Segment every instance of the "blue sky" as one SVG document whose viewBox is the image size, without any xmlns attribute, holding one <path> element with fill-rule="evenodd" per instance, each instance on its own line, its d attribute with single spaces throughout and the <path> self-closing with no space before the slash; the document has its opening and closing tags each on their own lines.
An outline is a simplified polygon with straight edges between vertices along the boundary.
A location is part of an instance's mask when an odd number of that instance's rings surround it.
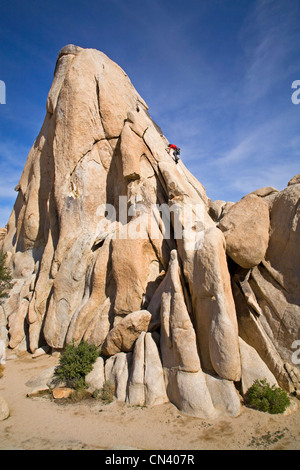
<svg viewBox="0 0 300 470">
<path fill-rule="evenodd" d="M 40 130 L 45 114 L 46 98 L 51 85 L 57 54 L 63 46 L 70 43 L 101 50 L 124 69 L 138 91 L 148 104 L 150 113 L 169 141 L 180 146 L 182 159 L 191 172 L 203 183 L 209 198 L 236 201 L 249 192 L 264 186 L 274 186 L 281 191 L 295 174 L 300 173 L 300 106 L 292 103 L 292 82 L 300 79 L 300 0 L 89 0 L 72 2 L 68 0 L 34 1 L 2 0 L 0 8 L 0 79 L 6 83 L 6 104 L 0 104 L 0 226 L 6 225 L 16 197 L 14 189 L 20 177 L 29 151 Z"/>
</svg>

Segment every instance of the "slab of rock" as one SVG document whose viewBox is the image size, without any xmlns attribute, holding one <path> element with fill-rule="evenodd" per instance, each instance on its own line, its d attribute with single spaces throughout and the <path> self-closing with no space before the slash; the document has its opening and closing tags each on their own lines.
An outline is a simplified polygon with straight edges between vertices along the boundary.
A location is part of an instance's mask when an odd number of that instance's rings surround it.
<svg viewBox="0 0 300 470">
<path fill-rule="evenodd" d="M 171 258 L 168 271 L 164 283 L 164 291 L 162 295 L 161 312 L 161 335 L 160 344 L 168 398 L 173 403 L 183 412 L 190 415 L 206 418 L 215 416 L 215 411 L 201 367 L 197 349 L 196 337 L 194 329 L 184 302 L 184 298 L 180 280 L 177 252 L 174 249 L 171 254 Z"/>
<path fill-rule="evenodd" d="M 145 340 L 145 364 L 144 375 L 145 397 L 145 405 L 153 406 L 165 403 L 169 401 L 166 391 L 163 369 L 159 352 L 158 347 L 154 338 L 155 336 L 150 334 L 146 332 L 144 342 Z M 158 342 L 159 344 L 159 337 Z"/>
<path fill-rule="evenodd" d="M 216 201 L 211 201 L 209 208 L 209 214 L 212 219 L 216 222 L 218 222 L 221 218 L 223 209 L 226 203 L 226 201 L 220 200 L 214 200 Z"/>
<path fill-rule="evenodd" d="M 40 357 L 49 353 L 51 348 L 49 346 L 45 346 L 37 349 L 35 351 L 32 355 L 33 360 L 34 359 Z"/>
<path fill-rule="evenodd" d="M 33 388 L 25 395 L 29 398 L 36 397 L 38 397 L 50 394 L 50 389 L 51 388 L 47 387 L 40 386 L 40 387 Z"/>
<path fill-rule="evenodd" d="M 247 280 L 260 311 L 259 320 L 253 318 L 253 301 L 250 306 L 241 295 L 241 289 L 234 289 L 237 307 L 239 311 L 239 328 L 241 335 L 259 354 L 277 380 L 280 386 L 291 392 L 297 393 L 300 388 L 300 381 L 295 381 L 293 375 L 289 372 L 290 367 L 297 368 L 292 362 L 291 346 L 299 334 L 300 296 L 300 275 L 299 271 L 300 261 L 299 255 L 300 231 L 299 217 L 300 185 L 294 183 L 278 193 L 273 203 L 271 211 L 271 218 L 270 239 L 266 257 L 259 266 L 253 267 Z"/>
<path fill-rule="evenodd" d="M 117 400 L 122 402 L 126 402 L 128 381 L 131 372 L 132 360 L 132 352 L 126 353 L 120 352 L 106 360 L 105 365 L 105 380 L 113 385 L 114 390 L 114 394 Z"/>
<path fill-rule="evenodd" d="M 263 187 L 250 193 L 258 196 L 262 198 L 267 198 L 265 197 L 269 196 L 273 194 L 277 194 L 279 192 L 276 188 L 272 187 Z"/>
<path fill-rule="evenodd" d="M 144 332 L 140 334 L 140 335 L 135 344 L 133 355 L 133 363 L 128 381 L 127 394 L 126 400 L 129 404 L 137 406 L 141 406 L 145 405 L 145 387 L 144 380 L 145 358 L 145 337 L 146 333 Z"/>
<path fill-rule="evenodd" d="M 234 382 L 215 376 L 209 374 L 205 374 L 206 381 L 208 388 L 212 401 L 217 413 L 221 415 L 227 415 L 235 417 L 241 413 L 241 400 L 236 388 Z"/>
<path fill-rule="evenodd" d="M 136 342 L 133 354 L 133 359 L 131 372 L 128 383 L 127 400 L 126 400 L 129 404 L 142 406 L 147 405 L 151 406 L 165 403 L 169 401 L 167 395 L 165 386 L 163 369 L 157 345 L 153 338 L 152 334 L 143 332 Z"/>
<path fill-rule="evenodd" d="M 103 358 L 99 356 L 95 362 L 92 371 L 88 374 L 86 375 L 85 380 L 85 381 L 88 386 L 88 391 L 92 392 L 96 390 L 100 390 L 103 386 L 105 382 L 104 362 Z"/>
<path fill-rule="evenodd" d="M 300 210 L 299 206 L 300 196 L 300 184 L 294 184 L 289 186 L 279 193 L 274 202 L 271 213 L 270 241 L 266 255 L 266 259 L 274 270 L 280 274 L 281 282 L 290 294 L 294 293 L 297 297 L 300 292 L 300 275 L 299 271 L 300 255 L 298 247 L 300 240 L 300 227 L 299 223 L 300 217 Z"/>
<path fill-rule="evenodd" d="M 201 362 L 203 369 L 228 380 L 239 381 L 241 371 L 240 356 L 238 342 L 238 331 L 236 313 L 231 287 L 231 282 L 226 257 L 224 236 L 218 228 L 207 228 L 204 234 L 204 242 L 194 255 L 190 277 L 192 281 L 190 285 L 193 293 L 193 306 L 197 339 Z"/>
<path fill-rule="evenodd" d="M 233 205 L 227 213 L 221 220 L 219 224 L 219 228 L 224 234 L 226 242 L 226 252 L 238 265 L 244 268 L 250 268 L 259 264 L 265 257 L 269 241 L 269 233 L 270 225 L 269 208 L 268 204 L 260 197 L 254 194 L 249 194 Z"/>
<path fill-rule="evenodd" d="M 276 188 L 272 187 L 264 187 L 250 193 L 258 196 L 262 198 L 268 204 L 270 209 L 271 209 L 274 201 L 279 191 Z"/>
<path fill-rule="evenodd" d="M 236 275 L 233 279 L 233 289 L 236 306 L 238 313 L 239 335 L 246 343 L 254 348 L 276 378 L 280 386 L 289 392 L 294 392 L 295 388 L 292 380 L 287 372 L 285 361 L 284 361 L 273 343 L 270 339 L 269 335 L 271 331 L 264 317 L 264 310 L 261 305 L 259 317 L 248 302 L 240 286 Z M 251 283 L 253 293 L 254 293 L 255 285 L 252 279 L 250 279 L 249 284 Z M 257 304 L 260 301 L 255 297 Z"/>
<path fill-rule="evenodd" d="M 60 399 L 69 398 L 70 396 L 74 391 L 75 390 L 70 388 L 64 387 L 60 388 L 56 388 L 52 390 L 52 394 L 54 399 Z"/>
<path fill-rule="evenodd" d="M 188 309 L 192 312 L 201 361 L 204 369 L 214 372 L 226 379 L 233 380 L 239 380 L 240 374 L 240 362 L 238 344 L 237 322 L 234 302 L 231 289 L 231 284 L 225 249 L 225 241 L 224 236 L 209 216 L 207 212 L 207 206 L 204 201 L 200 199 L 194 187 L 182 178 L 181 169 L 171 171 L 171 167 L 164 162 L 159 162 L 159 167 L 166 185 L 169 189 L 170 205 L 177 215 L 174 222 L 174 231 L 182 226 L 182 231 L 176 239 L 178 254 L 181 262 L 187 290 L 184 295 L 184 300 Z"/>
<path fill-rule="evenodd" d="M 135 232 L 135 224 L 133 220 L 127 225 L 127 239 L 122 239 L 112 240 L 112 252 L 111 256 L 112 264 L 112 272 L 115 282 L 115 299 L 114 308 L 115 314 L 123 315 L 140 310 L 142 303 L 143 295 L 146 295 L 147 283 L 149 281 L 150 267 L 156 262 L 157 268 L 157 272 L 151 282 L 155 281 L 155 277 L 159 274 L 159 263 L 154 248 L 148 238 L 147 229 L 148 218 L 144 221 L 142 217 L 138 219 L 137 229 L 142 231 L 141 235 Z M 129 237 L 137 237 L 136 239 Z"/>
<path fill-rule="evenodd" d="M 209 212 L 208 212 L 213 221 L 217 223 L 222 219 L 229 210 L 235 203 L 230 201 L 226 202 L 227 201 L 217 200 L 216 200 L 211 202 L 209 208 Z"/>
<path fill-rule="evenodd" d="M 28 387 L 32 388 L 36 388 L 38 387 L 48 389 L 53 379 L 54 374 L 55 372 L 56 366 L 52 366 L 44 370 L 27 381 L 25 385 Z"/>
<path fill-rule="evenodd" d="M 265 363 L 260 357 L 255 349 L 249 345 L 243 340 L 239 337 L 241 355 L 242 367 L 242 374 L 241 381 L 242 393 L 244 396 L 247 391 L 253 384 L 257 380 L 261 380 L 266 379 L 268 383 L 272 386 L 273 385 L 278 386 L 277 380 L 271 372 Z"/>
<path fill-rule="evenodd" d="M 120 352 L 130 352 L 133 348 L 135 342 L 141 333 L 147 331 L 151 318 L 151 314 L 146 310 L 142 310 L 140 311 L 132 312 L 119 321 L 116 326 L 111 329 L 106 338 L 101 349 L 101 353 L 106 356 L 112 356 Z"/>
</svg>

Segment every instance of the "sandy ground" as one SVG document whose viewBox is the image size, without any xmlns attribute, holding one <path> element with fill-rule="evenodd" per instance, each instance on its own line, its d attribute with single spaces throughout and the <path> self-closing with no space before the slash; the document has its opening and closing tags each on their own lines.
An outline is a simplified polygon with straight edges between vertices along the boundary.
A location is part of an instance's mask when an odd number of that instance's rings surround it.
<svg viewBox="0 0 300 470">
<path fill-rule="evenodd" d="M 34 359 L 28 354 L 24 354 L 20 357 L 8 360 L 5 366 L 4 374 L 0 381 L 0 395 L 6 399 L 10 409 L 10 417 L 0 423 L 0 450 L 93 450 L 116 449 L 177 450 L 300 450 L 300 407 L 287 416 L 267 414 L 244 408 L 240 416 L 235 418 L 222 418 L 211 421 L 185 416 L 170 404 L 153 407 L 137 407 L 115 402 L 105 405 L 99 400 L 93 399 L 71 404 L 43 397 L 27 398 L 29 388 L 25 385 L 27 381 L 45 369 L 58 363 L 58 358 L 47 355 Z"/>
</svg>

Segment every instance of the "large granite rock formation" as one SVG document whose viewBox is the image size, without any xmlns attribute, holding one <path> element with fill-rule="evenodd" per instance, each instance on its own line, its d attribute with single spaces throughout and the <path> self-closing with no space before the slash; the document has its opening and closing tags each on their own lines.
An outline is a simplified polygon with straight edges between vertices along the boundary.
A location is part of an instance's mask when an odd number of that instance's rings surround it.
<svg viewBox="0 0 300 470">
<path fill-rule="evenodd" d="M 242 394 L 248 384 L 264 372 L 290 391 L 298 389 L 297 370 L 291 359 L 291 344 L 298 337 L 300 324 L 299 206 L 300 185 L 297 181 L 282 192 L 261 191 L 235 204 L 212 204 L 203 187 L 180 161 L 177 165 L 168 150 L 168 141 L 149 115 L 147 105 L 134 88 L 125 72 L 100 51 L 68 45 L 60 51 L 47 101 L 47 113 L 41 130 L 30 152 L 20 181 L 16 188 L 18 196 L 7 226 L 7 233 L 1 243 L 13 272 L 14 286 L 0 313 L 9 349 L 29 349 L 33 354 L 41 345 L 62 350 L 66 343 L 85 341 L 96 344 L 103 353 L 101 377 L 114 381 L 117 399 L 135 404 L 156 404 L 169 400 L 185 413 L 206 418 L 223 414 L 238 415 L 241 409 L 236 385 Z"/>
</svg>

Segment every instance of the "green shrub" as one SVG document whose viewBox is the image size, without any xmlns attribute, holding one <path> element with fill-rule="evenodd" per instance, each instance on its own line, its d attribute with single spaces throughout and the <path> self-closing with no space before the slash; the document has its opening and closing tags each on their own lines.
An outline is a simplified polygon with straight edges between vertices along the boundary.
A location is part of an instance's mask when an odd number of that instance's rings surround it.
<svg viewBox="0 0 300 470">
<path fill-rule="evenodd" d="M 274 385 L 270 386 L 266 379 L 260 380 L 262 381 L 256 380 L 247 392 L 245 396 L 245 404 L 250 407 L 259 411 L 266 412 L 273 414 L 283 413 L 287 407 L 290 403 L 287 393 L 282 389 Z"/>
<path fill-rule="evenodd" d="M 102 401 L 107 404 L 111 403 L 113 400 L 114 399 L 115 387 L 113 383 L 109 381 L 106 381 L 102 387 L 100 396 Z"/>
<path fill-rule="evenodd" d="M 100 391 L 97 387 L 92 393 L 92 398 L 97 399 L 99 396 Z"/>
<path fill-rule="evenodd" d="M 7 254 L 0 252 L 0 299 L 6 297 L 7 297 L 7 291 L 11 289 L 12 285 L 11 281 L 12 281 L 11 273 L 9 269 L 6 265 Z"/>
<path fill-rule="evenodd" d="M 86 342 L 82 342 L 77 346 L 68 344 L 65 349 L 60 358 L 59 364 L 56 369 L 54 374 L 55 380 L 64 382 L 68 387 L 77 389 L 86 388 L 85 377 L 88 373 L 92 371 L 93 365 L 99 355 L 96 346 L 87 344 Z"/>
</svg>

